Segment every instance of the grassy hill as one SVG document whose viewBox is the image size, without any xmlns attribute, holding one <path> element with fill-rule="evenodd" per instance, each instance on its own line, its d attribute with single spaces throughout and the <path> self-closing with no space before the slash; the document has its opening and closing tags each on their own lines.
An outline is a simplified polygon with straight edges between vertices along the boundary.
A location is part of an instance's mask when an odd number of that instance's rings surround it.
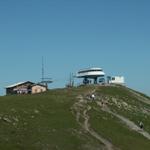
<svg viewBox="0 0 150 150">
<path fill-rule="evenodd" d="M 95 86 L 88 86 L 86 87 L 81 87 L 69 89 L 65 89 L 51 90 L 43 94 L 31 95 L 9 96 L 0 97 L 0 150 L 108 150 L 150 150 L 150 98 L 142 94 L 122 86 L 101 86 L 103 87 Z M 139 127 L 139 122 L 142 121 L 144 125 L 144 129 L 142 131 Z M 96 96 L 96 100 L 92 100 L 90 96 L 93 92 Z"/>
</svg>

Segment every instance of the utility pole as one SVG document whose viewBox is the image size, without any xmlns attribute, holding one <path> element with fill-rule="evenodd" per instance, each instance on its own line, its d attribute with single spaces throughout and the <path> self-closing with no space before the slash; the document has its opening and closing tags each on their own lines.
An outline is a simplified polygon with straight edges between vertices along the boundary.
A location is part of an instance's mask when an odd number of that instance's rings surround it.
<svg viewBox="0 0 150 150">
<path fill-rule="evenodd" d="M 69 86 L 72 87 L 74 86 L 74 78 L 73 73 L 70 73 Z"/>
<path fill-rule="evenodd" d="M 44 82 L 44 59 L 42 55 L 42 76 L 41 80 L 42 78 L 42 82 Z"/>
</svg>

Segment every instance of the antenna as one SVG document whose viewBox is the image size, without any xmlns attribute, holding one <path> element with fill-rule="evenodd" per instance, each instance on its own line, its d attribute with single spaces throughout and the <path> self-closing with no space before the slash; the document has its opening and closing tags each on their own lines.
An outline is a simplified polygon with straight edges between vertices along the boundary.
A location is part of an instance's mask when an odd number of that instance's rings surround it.
<svg viewBox="0 0 150 150">
<path fill-rule="evenodd" d="M 51 78 L 46 78 L 45 75 L 44 62 L 44 57 L 42 55 L 42 76 L 41 81 L 42 79 L 41 84 L 42 84 L 46 86 L 48 90 L 48 84 L 53 82 Z"/>
<path fill-rule="evenodd" d="M 42 79 L 41 77 L 43 83 L 44 80 L 44 59 L 42 55 Z"/>
<path fill-rule="evenodd" d="M 69 82 L 66 86 L 69 87 L 69 88 L 74 86 L 74 77 L 73 73 L 70 73 Z"/>
</svg>

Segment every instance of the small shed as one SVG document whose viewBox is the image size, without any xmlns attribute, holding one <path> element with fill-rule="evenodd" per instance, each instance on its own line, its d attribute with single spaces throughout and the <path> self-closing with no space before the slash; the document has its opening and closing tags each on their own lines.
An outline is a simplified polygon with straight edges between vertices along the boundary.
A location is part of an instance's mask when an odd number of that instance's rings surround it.
<svg viewBox="0 0 150 150">
<path fill-rule="evenodd" d="M 36 84 L 32 85 L 32 94 L 41 93 L 47 91 L 47 87 L 45 85 L 39 84 Z"/>
</svg>

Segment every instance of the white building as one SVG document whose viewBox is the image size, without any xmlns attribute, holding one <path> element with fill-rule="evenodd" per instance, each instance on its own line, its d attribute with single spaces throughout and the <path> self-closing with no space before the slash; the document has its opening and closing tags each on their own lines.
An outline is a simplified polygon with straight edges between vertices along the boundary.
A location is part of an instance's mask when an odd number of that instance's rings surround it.
<svg viewBox="0 0 150 150">
<path fill-rule="evenodd" d="M 105 74 L 102 68 L 87 68 L 89 69 L 85 69 L 78 71 L 78 72 L 76 76 L 78 78 L 83 78 L 83 82 L 84 84 L 88 84 L 91 78 L 92 79 L 93 79 L 95 84 L 97 84 L 97 79 L 100 78 L 104 77 L 105 75 Z"/>
<path fill-rule="evenodd" d="M 125 84 L 125 80 L 123 76 L 112 76 L 110 77 L 111 76 L 107 77 L 108 84 L 121 84 L 121 85 Z"/>
</svg>

